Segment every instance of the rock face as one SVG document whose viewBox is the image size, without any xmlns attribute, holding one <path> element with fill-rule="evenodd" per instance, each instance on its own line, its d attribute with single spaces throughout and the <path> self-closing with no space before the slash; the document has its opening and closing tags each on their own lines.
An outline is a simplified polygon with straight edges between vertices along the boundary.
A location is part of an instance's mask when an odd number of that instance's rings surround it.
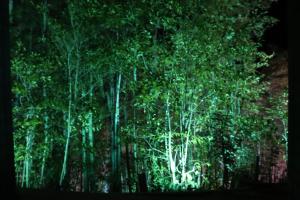
<svg viewBox="0 0 300 200">
<path fill-rule="evenodd" d="M 270 64 L 269 67 L 262 69 L 261 71 L 265 76 L 264 81 L 266 81 L 270 82 L 270 86 L 268 89 L 268 93 L 273 95 L 277 95 L 283 90 L 287 88 L 288 88 L 288 55 L 287 51 L 283 51 L 281 52 L 275 53 L 275 55 L 269 64 Z"/>
<path fill-rule="evenodd" d="M 284 158 L 284 149 L 274 146 L 263 147 L 261 154 L 260 168 L 260 172 L 258 177 L 258 181 L 260 182 L 267 183 L 278 183 L 285 182 L 287 177 L 287 164 Z"/>
<path fill-rule="evenodd" d="M 271 138 L 265 139 L 264 140 L 260 148 L 259 158 L 260 156 L 258 181 L 265 183 L 277 183 L 285 181 L 287 177 L 287 162 L 285 158 L 285 149 L 284 145 L 274 144 L 274 139 L 278 141 L 281 136 L 283 128 L 282 124 L 279 120 L 276 124 L 277 131 L 273 134 Z M 285 51 L 281 52 L 277 52 L 275 57 L 270 61 L 270 66 L 263 69 L 260 72 L 264 74 L 264 81 L 269 83 L 268 89 L 266 94 L 262 102 L 267 106 L 269 106 L 267 103 L 268 98 L 272 97 L 276 97 L 281 94 L 284 90 L 288 88 L 288 53 Z"/>
</svg>

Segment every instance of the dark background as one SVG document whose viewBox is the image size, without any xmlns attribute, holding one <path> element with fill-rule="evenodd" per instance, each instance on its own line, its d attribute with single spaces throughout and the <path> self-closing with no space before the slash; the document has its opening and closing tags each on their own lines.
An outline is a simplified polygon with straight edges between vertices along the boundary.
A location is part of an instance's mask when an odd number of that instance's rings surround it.
<svg viewBox="0 0 300 200">
<path fill-rule="evenodd" d="M 298 62 L 297 55 L 297 51 L 300 33 L 297 30 L 297 19 L 294 15 L 300 10 L 296 7 L 296 1 L 281 0 L 277 2 L 274 2 L 270 10 L 270 15 L 280 20 L 277 24 L 266 31 L 263 40 L 263 47 L 266 51 L 270 51 L 274 48 L 278 50 L 289 50 L 289 159 L 288 163 L 289 183 L 289 199 L 297 199 L 296 197 L 299 192 L 299 174 L 300 164 L 299 160 L 300 153 L 299 136 L 296 125 L 297 115 L 300 101 L 296 94 L 299 92 L 297 82 L 296 63 Z M 8 174 L 13 174 L 14 166 L 10 161 L 12 160 L 1 153 L 5 152 L 9 155 L 13 156 L 13 150 L 12 141 L 5 141 L 5 139 L 11 139 L 11 117 L 9 93 L 10 89 L 9 80 L 5 75 L 9 75 L 9 58 L 8 29 L 7 0 L 0 0 L 0 52 L 0 83 L 0 103 L 1 107 L 0 120 L 1 125 L 0 140 L 0 148 L 1 152 L 0 165 L 0 187 L 1 195 L 3 195 L 2 199 L 12 199 L 15 190 L 13 177 Z M 30 191 L 18 194 L 19 199 L 41 199 L 46 197 L 50 199 L 70 198 L 81 199 L 142 199 L 164 199 L 170 197 L 176 199 L 227 199 L 257 199 L 256 197 L 244 191 L 240 191 L 240 193 L 233 198 L 233 193 L 229 192 L 214 192 L 199 194 L 193 194 L 185 196 L 181 195 L 172 195 L 168 194 L 162 195 L 136 195 L 135 197 L 126 195 L 96 195 L 63 193 L 51 194 L 45 191 L 37 192 Z M 266 194 L 261 196 L 261 199 L 288 199 L 287 196 L 276 196 L 280 188 L 271 188 L 264 190 Z M 257 193 L 261 188 L 256 188 Z M 6 194 L 10 195 L 9 198 Z"/>
<path fill-rule="evenodd" d="M 273 47 L 274 48 L 278 48 L 278 50 L 287 50 L 288 48 L 288 18 L 288 0 L 280 0 L 276 2 L 273 2 L 271 7 L 269 11 L 269 14 L 279 20 L 276 24 L 267 30 L 266 31 L 263 38 L 263 49 L 267 51 L 271 51 Z"/>
</svg>

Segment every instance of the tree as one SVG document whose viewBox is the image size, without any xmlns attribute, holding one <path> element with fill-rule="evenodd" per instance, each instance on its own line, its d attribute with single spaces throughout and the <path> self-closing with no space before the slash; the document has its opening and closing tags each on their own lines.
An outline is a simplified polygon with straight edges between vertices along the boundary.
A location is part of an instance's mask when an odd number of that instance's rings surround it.
<svg viewBox="0 0 300 200">
<path fill-rule="evenodd" d="M 182 190 L 215 189 L 220 187 L 229 188 L 235 172 L 245 168 L 252 172 L 252 165 L 255 161 L 255 153 L 263 135 L 274 131 L 269 127 L 265 127 L 264 123 L 270 115 L 261 115 L 266 110 L 258 103 L 266 88 L 257 72 L 258 68 L 268 65 L 269 55 L 259 50 L 261 37 L 265 29 L 275 21 L 265 13 L 271 1 L 256 0 L 252 1 L 228 0 L 221 4 L 217 1 L 139 1 L 126 2 L 112 1 L 44 1 L 36 5 L 31 0 L 13 5 L 12 16 L 14 44 L 13 54 L 14 106 L 16 171 L 19 185 L 26 187 L 47 187 L 57 185 L 63 190 L 84 191 L 137 192 L 147 190 Z M 274 115 L 279 114 L 285 124 L 284 108 L 278 107 Z M 32 22 L 25 26 L 21 25 L 27 20 Z M 22 33 L 30 31 L 29 38 Z M 20 16 L 30 12 L 24 19 Z"/>
</svg>

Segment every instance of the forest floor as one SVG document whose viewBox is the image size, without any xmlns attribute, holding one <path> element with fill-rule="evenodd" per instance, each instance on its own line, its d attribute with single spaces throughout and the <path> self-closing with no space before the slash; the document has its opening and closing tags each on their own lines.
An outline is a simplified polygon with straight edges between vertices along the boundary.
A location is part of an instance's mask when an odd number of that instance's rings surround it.
<svg viewBox="0 0 300 200">
<path fill-rule="evenodd" d="M 162 199 L 166 200 L 167 199 L 177 200 L 198 199 L 204 200 L 219 199 L 242 200 L 242 199 L 249 200 L 267 200 L 282 199 L 280 200 L 288 199 L 289 195 L 289 189 L 287 184 L 260 184 L 258 185 L 253 185 L 246 188 L 234 190 L 220 191 L 192 192 L 168 193 L 156 193 L 122 194 L 113 194 L 91 193 L 64 192 L 56 192 L 44 190 L 25 190 L 17 192 L 17 199 L 24 200 L 47 199 L 73 199 L 71 200 L 78 199 L 86 200 L 95 199 L 125 199 L 138 200 L 147 199 L 151 200 Z"/>
</svg>

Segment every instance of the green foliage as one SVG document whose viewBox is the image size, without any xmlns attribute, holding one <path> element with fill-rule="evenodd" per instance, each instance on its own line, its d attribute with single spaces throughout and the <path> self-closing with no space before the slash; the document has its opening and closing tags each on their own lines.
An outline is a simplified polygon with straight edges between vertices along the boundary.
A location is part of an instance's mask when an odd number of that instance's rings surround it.
<svg viewBox="0 0 300 200">
<path fill-rule="evenodd" d="M 107 192 L 106 184 L 115 169 L 122 177 L 122 181 L 119 185 L 125 193 L 138 189 L 138 174 L 146 170 L 150 189 L 159 188 L 163 191 L 177 190 L 215 189 L 223 185 L 222 173 L 248 168 L 255 162 L 256 144 L 262 140 L 262 136 L 273 133 L 272 126 L 267 122 L 275 116 L 280 119 L 285 128 L 282 134 L 285 144 L 287 131 L 286 93 L 280 98 L 275 97 L 270 101 L 275 109 L 269 109 L 266 115 L 260 115 L 266 110 L 258 103 L 266 88 L 256 70 L 267 65 L 272 56 L 258 50 L 264 30 L 276 21 L 265 13 L 272 1 L 252 0 L 227 0 L 222 3 L 216 0 L 166 1 L 113 1 L 76 0 L 72 1 L 43 1 L 36 5 L 31 1 L 22 2 L 25 7 L 16 9 L 15 27 L 12 31 L 14 41 L 12 54 L 13 90 L 16 168 L 20 187 L 42 187 L 59 183 L 58 177 L 66 183 L 66 190 L 97 190 Z M 19 14 L 29 10 L 32 14 L 22 19 Z M 118 89 L 118 79 L 121 75 L 122 80 Z M 26 166 L 30 167 L 30 174 L 26 173 Z M 23 33 L 30 30 L 29 38 Z M 22 26 L 30 18 L 28 26 Z M 79 174 L 84 177 L 82 181 L 78 179 Z M 117 95 L 121 101 L 117 105 Z M 109 182 L 110 188 L 115 187 Z"/>
</svg>

